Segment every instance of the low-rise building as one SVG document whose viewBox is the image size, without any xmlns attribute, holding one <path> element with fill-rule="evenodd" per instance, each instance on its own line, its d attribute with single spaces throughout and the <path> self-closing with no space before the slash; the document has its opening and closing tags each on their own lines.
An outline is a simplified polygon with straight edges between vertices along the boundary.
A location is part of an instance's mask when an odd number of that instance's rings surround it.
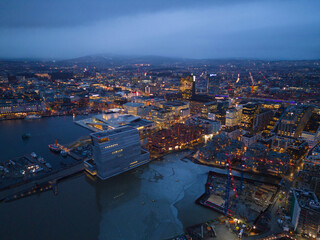
<svg viewBox="0 0 320 240">
<path fill-rule="evenodd" d="M 207 142 L 206 146 L 199 149 L 199 159 L 200 161 L 212 164 L 217 165 L 225 166 L 226 162 L 226 161 L 229 157 L 234 158 L 238 158 L 242 156 L 244 152 L 244 144 L 241 142 L 230 138 L 225 134 L 219 134 L 215 136 L 211 139 L 211 140 Z"/>
<path fill-rule="evenodd" d="M 214 121 L 207 119 L 199 117 L 195 117 L 188 119 L 186 122 L 187 125 L 192 126 L 196 126 L 201 128 L 204 129 L 204 133 L 207 134 L 216 134 L 220 131 L 221 127 L 221 123 L 218 121 Z"/>
<path fill-rule="evenodd" d="M 241 136 L 241 140 L 245 145 L 246 146 L 248 147 L 249 146 L 252 144 L 256 143 L 261 137 L 261 135 L 259 134 L 255 134 L 245 133 L 245 134 Z"/>
<path fill-rule="evenodd" d="M 168 152 L 168 151 L 184 149 L 191 146 L 195 145 L 201 141 L 201 137 L 203 133 L 203 129 L 195 126 L 191 128 L 187 125 L 178 123 L 174 125 L 169 129 L 163 129 L 155 133 L 150 137 L 148 138 L 148 142 L 149 150 L 153 152 L 160 153 Z"/>
<path fill-rule="evenodd" d="M 261 143 L 254 143 L 248 147 L 246 152 L 244 156 L 245 160 L 245 165 L 247 169 L 252 171 L 271 174 L 276 175 L 286 174 L 288 172 L 289 168 L 290 156 L 285 153 L 280 153 L 272 151 L 269 151 L 268 147 Z"/>
</svg>

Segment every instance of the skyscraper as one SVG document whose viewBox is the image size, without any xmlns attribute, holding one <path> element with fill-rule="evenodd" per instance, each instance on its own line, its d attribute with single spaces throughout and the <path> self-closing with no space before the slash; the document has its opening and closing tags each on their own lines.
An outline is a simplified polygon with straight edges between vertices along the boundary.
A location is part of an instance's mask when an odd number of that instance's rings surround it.
<svg viewBox="0 0 320 240">
<path fill-rule="evenodd" d="M 180 79 L 180 91 L 184 99 L 191 99 L 192 97 L 193 91 L 195 91 L 194 86 L 193 88 L 194 84 L 195 76 L 191 75 L 185 77 Z"/>
<path fill-rule="evenodd" d="M 104 180 L 111 177 L 119 174 L 129 170 L 146 163 L 149 162 L 149 153 L 141 148 L 140 137 L 137 129 L 130 127 L 122 127 L 102 132 L 91 133 L 93 147 L 93 151 L 94 161 L 96 165 L 98 177 Z"/>
<path fill-rule="evenodd" d="M 244 129 L 248 131 L 253 131 L 254 127 L 254 121 L 255 115 L 258 111 L 259 107 L 258 104 L 249 103 L 245 105 L 244 104 L 242 111 L 242 118 L 241 125 L 243 128 Z"/>
</svg>

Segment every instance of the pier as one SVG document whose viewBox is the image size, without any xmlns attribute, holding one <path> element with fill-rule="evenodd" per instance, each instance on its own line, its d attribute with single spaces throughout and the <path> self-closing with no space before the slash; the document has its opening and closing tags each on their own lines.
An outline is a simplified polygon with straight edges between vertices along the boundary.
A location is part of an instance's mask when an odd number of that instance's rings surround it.
<svg viewBox="0 0 320 240">
<path fill-rule="evenodd" d="M 37 186 L 43 186 L 51 185 L 50 190 L 54 182 L 56 184 L 59 180 L 63 179 L 72 175 L 83 171 L 84 170 L 84 166 L 83 162 L 80 162 L 76 164 L 67 168 L 57 171 L 53 172 L 50 174 L 40 179 L 35 180 L 7 189 L 0 192 L 0 201 L 2 201 L 13 200 L 18 199 L 19 196 L 24 195 L 22 197 L 30 191 L 32 192 L 35 190 L 39 190 Z M 54 186 L 55 190 L 55 194 L 56 192 L 56 186 Z M 43 191 L 44 190 L 47 190 L 44 186 Z"/>
</svg>

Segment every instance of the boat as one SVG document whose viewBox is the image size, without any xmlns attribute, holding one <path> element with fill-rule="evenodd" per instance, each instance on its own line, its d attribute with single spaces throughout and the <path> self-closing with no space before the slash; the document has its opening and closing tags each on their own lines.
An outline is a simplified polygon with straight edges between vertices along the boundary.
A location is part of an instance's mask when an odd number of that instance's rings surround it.
<svg viewBox="0 0 320 240">
<path fill-rule="evenodd" d="M 23 134 L 22 135 L 22 139 L 25 139 L 23 140 L 30 138 L 31 136 L 31 134 L 29 133 L 25 133 Z"/>
<path fill-rule="evenodd" d="M 61 156 L 66 157 L 67 156 L 67 152 L 63 150 L 60 152 Z"/>
<path fill-rule="evenodd" d="M 52 167 L 50 163 L 45 163 L 46 166 L 50 169 L 52 169 Z"/>
<path fill-rule="evenodd" d="M 61 151 L 61 150 L 57 142 L 57 139 L 54 144 L 50 144 L 48 145 L 50 150 L 57 153 Z"/>
<path fill-rule="evenodd" d="M 38 119 L 43 118 L 39 115 L 29 115 L 25 117 L 25 119 L 30 120 L 34 119 Z"/>
</svg>

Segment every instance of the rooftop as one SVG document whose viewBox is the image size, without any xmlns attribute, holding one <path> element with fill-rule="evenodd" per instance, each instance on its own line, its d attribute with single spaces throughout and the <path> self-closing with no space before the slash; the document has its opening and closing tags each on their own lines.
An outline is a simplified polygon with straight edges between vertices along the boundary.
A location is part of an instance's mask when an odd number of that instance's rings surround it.
<svg viewBox="0 0 320 240">
<path fill-rule="evenodd" d="M 175 107 L 179 106 L 183 106 L 188 104 L 188 103 L 180 101 L 168 101 L 164 103 L 164 105 L 171 106 L 175 106 Z"/>
<path fill-rule="evenodd" d="M 130 107 L 141 107 L 145 105 L 142 103 L 128 102 L 129 103 L 125 103 L 124 105 Z"/>
<path fill-rule="evenodd" d="M 314 192 L 301 190 L 296 189 L 295 191 L 294 189 L 294 194 L 297 199 L 298 203 L 300 207 L 307 208 L 314 211 L 320 212 L 320 204 Z"/>
<path fill-rule="evenodd" d="M 133 127 L 126 126 L 118 128 L 105 131 L 97 132 L 89 134 L 94 138 L 99 139 L 114 135 L 125 132 L 135 130 Z"/>
</svg>

